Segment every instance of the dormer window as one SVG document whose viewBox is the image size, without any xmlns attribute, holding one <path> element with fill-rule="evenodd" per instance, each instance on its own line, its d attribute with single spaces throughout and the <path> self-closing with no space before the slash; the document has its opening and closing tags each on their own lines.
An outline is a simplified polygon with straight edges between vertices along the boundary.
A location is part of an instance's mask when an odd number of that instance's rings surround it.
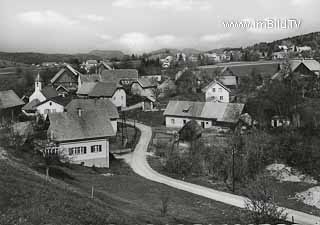
<svg viewBox="0 0 320 225">
<path fill-rule="evenodd" d="M 188 106 L 186 107 L 182 110 L 184 113 L 188 113 L 190 111 L 191 107 L 192 106 Z"/>
</svg>

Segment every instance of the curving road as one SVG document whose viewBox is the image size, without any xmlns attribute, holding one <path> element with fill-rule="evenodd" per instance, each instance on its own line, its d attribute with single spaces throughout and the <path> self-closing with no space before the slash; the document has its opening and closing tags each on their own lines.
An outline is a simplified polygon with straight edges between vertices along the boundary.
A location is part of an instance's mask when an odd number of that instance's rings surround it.
<svg viewBox="0 0 320 225">
<path fill-rule="evenodd" d="M 219 191 L 209 188 L 175 179 L 165 176 L 153 170 L 149 165 L 147 161 L 147 152 L 149 143 L 152 137 L 152 131 L 151 127 L 138 123 L 136 123 L 136 127 L 141 131 L 141 136 L 139 141 L 136 146 L 135 151 L 130 154 L 123 157 L 131 167 L 135 173 L 147 179 L 160 183 L 185 191 L 208 198 L 217 201 L 227 204 L 242 208 L 244 208 L 246 198 L 241 196 Z M 294 222 L 300 224 L 307 225 L 311 225 L 320 224 L 320 217 L 318 217 L 298 211 L 290 209 L 285 208 L 285 210 L 288 214 L 288 221 L 292 222 L 292 217 L 294 218 Z M 128 124 L 132 125 L 134 124 L 128 121 Z"/>
</svg>

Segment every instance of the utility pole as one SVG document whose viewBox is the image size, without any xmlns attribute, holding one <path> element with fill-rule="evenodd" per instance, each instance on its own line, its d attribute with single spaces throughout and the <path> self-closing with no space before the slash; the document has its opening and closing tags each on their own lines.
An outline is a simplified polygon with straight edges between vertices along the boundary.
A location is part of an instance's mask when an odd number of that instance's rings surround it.
<svg viewBox="0 0 320 225">
<path fill-rule="evenodd" d="M 233 194 L 235 191 L 235 176 L 234 178 L 235 172 L 234 158 L 235 150 L 233 146 L 232 151 L 232 190 Z"/>
</svg>

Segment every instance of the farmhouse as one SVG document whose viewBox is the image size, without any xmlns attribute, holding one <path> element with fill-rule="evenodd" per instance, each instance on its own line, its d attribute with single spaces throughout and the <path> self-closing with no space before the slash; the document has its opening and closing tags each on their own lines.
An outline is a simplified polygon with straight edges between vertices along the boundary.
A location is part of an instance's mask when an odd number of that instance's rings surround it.
<svg viewBox="0 0 320 225">
<path fill-rule="evenodd" d="M 115 132 L 112 127 L 110 120 L 106 119 L 106 116 L 94 111 L 87 112 L 80 109 L 76 112 L 53 113 L 49 115 L 50 125 L 48 131 L 48 137 L 51 142 L 46 149 L 49 153 L 54 154 L 58 152 L 64 155 L 73 163 L 82 164 L 86 166 L 109 167 L 109 137 L 114 136 Z"/>
<path fill-rule="evenodd" d="M 117 83 L 113 82 L 86 82 L 88 83 L 83 83 L 77 92 L 77 96 L 84 98 L 97 98 L 108 99 L 117 107 L 126 107 L 126 93 L 123 88 L 122 86 Z"/>
<path fill-rule="evenodd" d="M 21 109 L 21 105 L 22 106 L 25 104 L 16 94 L 13 90 L 8 90 L 6 91 L 0 91 L 0 116 L 1 114 L 0 121 L 0 126 L 10 121 L 14 121 L 19 113 Z"/>
<path fill-rule="evenodd" d="M 138 78 L 137 81 L 134 81 L 131 86 L 131 93 L 134 95 L 144 96 L 150 98 L 154 97 L 154 91 L 157 87 L 157 85 L 148 79 L 142 78 Z"/>
<path fill-rule="evenodd" d="M 80 109 L 81 109 L 87 112 L 95 111 L 105 116 L 106 119 L 111 121 L 112 126 L 116 134 L 117 130 L 117 119 L 119 119 L 119 115 L 116 106 L 108 99 L 73 99 L 66 107 L 66 111 L 69 112 L 76 112 Z"/>
<path fill-rule="evenodd" d="M 214 80 L 205 87 L 202 90 L 202 91 L 205 95 L 205 100 L 208 101 L 215 101 L 224 102 L 228 103 L 230 100 L 230 96 L 231 90 L 223 85 L 223 84 L 216 80 Z"/>
<path fill-rule="evenodd" d="M 63 68 L 50 80 L 50 81 L 54 88 L 62 87 L 70 93 L 73 93 L 77 91 L 78 85 L 78 77 L 79 77 L 81 73 L 76 70 L 68 64 L 65 64 Z"/>
<path fill-rule="evenodd" d="M 177 128 L 182 128 L 185 124 L 191 120 L 197 121 L 199 125 L 203 128 L 209 128 L 217 126 L 224 127 L 230 127 L 232 128 L 236 126 L 239 120 L 244 108 L 244 104 L 236 103 L 229 103 L 207 102 L 202 102 L 180 101 L 170 101 L 166 108 L 164 114 L 166 127 Z"/>
<path fill-rule="evenodd" d="M 60 113 L 65 111 L 65 107 L 71 100 L 70 98 L 66 98 L 59 96 L 55 96 L 57 97 L 50 98 L 33 106 L 32 109 L 34 109 L 37 114 L 42 115 L 44 119 L 46 119 L 48 114 L 51 113 Z"/>
</svg>

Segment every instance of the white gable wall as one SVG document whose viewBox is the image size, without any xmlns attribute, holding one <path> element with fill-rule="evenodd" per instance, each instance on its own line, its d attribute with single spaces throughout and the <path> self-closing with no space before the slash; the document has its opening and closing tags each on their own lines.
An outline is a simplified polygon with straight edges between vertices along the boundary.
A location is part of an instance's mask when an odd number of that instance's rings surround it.
<svg viewBox="0 0 320 225">
<path fill-rule="evenodd" d="M 46 100 L 46 97 L 42 94 L 40 90 L 35 90 L 31 96 L 29 98 L 29 102 L 30 102 L 35 99 L 37 99 L 41 102 L 42 102 Z"/>
<path fill-rule="evenodd" d="M 124 90 L 122 89 L 117 89 L 113 96 L 112 97 L 111 99 L 110 97 L 111 102 L 117 107 L 126 107 L 126 94 Z"/>
<path fill-rule="evenodd" d="M 64 112 L 64 106 L 61 105 L 56 103 L 56 102 L 51 101 L 47 101 L 46 103 L 40 105 L 36 108 L 38 113 L 44 116 L 45 119 L 47 115 L 49 113 L 57 113 Z"/>
<path fill-rule="evenodd" d="M 230 98 L 229 93 L 227 90 L 217 83 L 216 83 L 209 87 L 205 93 L 205 97 L 206 101 L 215 100 L 217 100 L 221 102 L 225 102 L 228 103 Z"/>
<path fill-rule="evenodd" d="M 186 118 L 181 117 L 167 116 L 166 115 L 165 120 L 166 127 L 173 128 L 182 128 L 185 124 L 191 120 L 192 119 L 185 117 Z M 203 127 L 204 125 L 204 128 L 208 128 L 212 127 L 212 121 L 208 120 L 200 119 L 195 119 L 195 120 L 199 125 Z"/>
</svg>

